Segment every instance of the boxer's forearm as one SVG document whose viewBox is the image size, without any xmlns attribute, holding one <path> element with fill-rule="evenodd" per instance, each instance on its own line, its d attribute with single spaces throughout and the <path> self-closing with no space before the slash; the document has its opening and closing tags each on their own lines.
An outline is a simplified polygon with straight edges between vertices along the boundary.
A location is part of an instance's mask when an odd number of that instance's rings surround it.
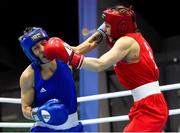
<svg viewBox="0 0 180 133">
<path fill-rule="evenodd" d="M 98 45 L 98 43 L 97 43 L 100 38 L 100 34 L 97 32 L 95 33 L 85 41 L 76 47 L 72 47 L 76 53 L 83 54 L 85 54 L 89 52 L 93 49 L 97 47 Z"/>
</svg>

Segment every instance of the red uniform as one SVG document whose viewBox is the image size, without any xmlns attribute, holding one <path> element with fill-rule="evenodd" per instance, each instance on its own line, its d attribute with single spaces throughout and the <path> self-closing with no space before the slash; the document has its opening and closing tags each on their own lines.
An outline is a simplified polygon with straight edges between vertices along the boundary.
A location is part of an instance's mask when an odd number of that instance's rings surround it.
<svg viewBox="0 0 180 133">
<path fill-rule="evenodd" d="M 116 74 L 121 84 L 126 88 L 132 91 L 132 94 L 135 102 L 129 113 L 130 123 L 125 127 L 124 131 L 127 132 L 137 131 L 138 133 L 139 131 L 146 132 L 158 132 L 162 131 L 166 122 L 168 115 L 168 108 L 165 100 L 159 88 L 159 70 L 154 60 L 153 53 L 151 48 L 148 43 L 142 36 L 140 33 L 130 33 L 132 34 L 127 34 L 125 35 L 134 38 L 138 43 L 140 47 L 140 61 L 137 63 L 129 64 L 126 62 L 121 61 L 117 63 L 115 67 L 114 68 Z"/>
</svg>

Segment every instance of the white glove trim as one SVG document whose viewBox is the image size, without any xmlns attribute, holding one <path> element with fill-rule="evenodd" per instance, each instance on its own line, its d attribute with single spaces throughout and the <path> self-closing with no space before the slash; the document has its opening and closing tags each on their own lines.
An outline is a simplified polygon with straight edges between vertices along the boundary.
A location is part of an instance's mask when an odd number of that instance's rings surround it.
<svg viewBox="0 0 180 133">
<path fill-rule="evenodd" d="M 64 124 L 60 125 L 57 126 L 44 123 L 40 121 L 35 123 L 35 126 L 47 127 L 51 129 L 59 130 L 63 130 L 70 129 L 71 128 L 79 125 L 78 116 L 77 112 L 74 113 L 69 115 L 67 120 Z"/>
</svg>

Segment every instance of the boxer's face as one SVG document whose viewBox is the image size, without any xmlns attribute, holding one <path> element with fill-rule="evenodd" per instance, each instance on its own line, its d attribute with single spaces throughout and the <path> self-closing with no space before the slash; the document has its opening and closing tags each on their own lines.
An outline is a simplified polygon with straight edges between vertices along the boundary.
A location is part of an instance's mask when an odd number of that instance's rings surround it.
<svg viewBox="0 0 180 133">
<path fill-rule="evenodd" d="M 48 63 L 49 61 L 49 60 L 45 58 L 44 53 L 44 46 L 47 42 L 47 40 L 43 40 L 39 42 L 31 48 L 34 55 L 40 59 L 43 63 Z"/>
<path fill-rule="evenodd" d="M 106 26 L 105 29 L 107 35 L 110 36 L 111 34 L 111 25 L 110 24 L 106 22 L 105 25 Z"/>
</svg>

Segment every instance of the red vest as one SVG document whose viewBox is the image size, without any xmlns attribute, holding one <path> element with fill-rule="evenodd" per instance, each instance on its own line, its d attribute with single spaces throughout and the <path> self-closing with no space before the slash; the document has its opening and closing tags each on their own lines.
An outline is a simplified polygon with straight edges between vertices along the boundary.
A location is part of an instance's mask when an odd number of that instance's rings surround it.
<svg viewBox="0 0 180 133">
<path fill-rule="evenodd" d="M 125 35 L 134 38 L 138 43 L 140 47 L 140 61 L 137 63 L 128 64 L 127 62 L 123 62 L 123 61 L 118 62 L 114 68 L 116 74 L 121 84 L 126 88 L 130 90 L 150 82 L 158 81 L 159 79 L 159 70 L 154 60 L 153 53 L 151 48 L 148 43 L 143 37 L 140 33 L 131 33 Z"/>
</svg>

